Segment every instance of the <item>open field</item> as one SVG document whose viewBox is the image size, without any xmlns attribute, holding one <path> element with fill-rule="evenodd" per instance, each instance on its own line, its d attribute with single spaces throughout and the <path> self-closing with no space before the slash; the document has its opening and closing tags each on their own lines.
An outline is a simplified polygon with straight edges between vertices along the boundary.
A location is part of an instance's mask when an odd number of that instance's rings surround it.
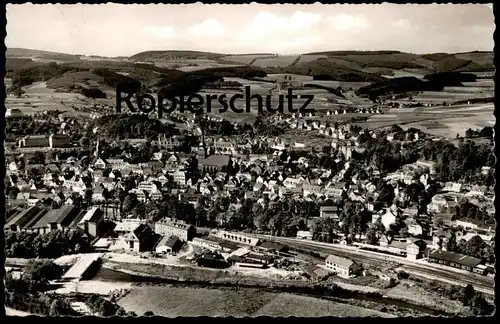
<svg viewBox="0 0 500 324">
<path fill-rule="evenodd" d="M 419 71 L 420 70 L 414 71 L 416 70 L 411 71 L 403 70 L 392 70 L 393 74 L 391 75 L 383 75 L 384 77 L 389 78 L 409 77 L 415 77 L 420 79 L 424 77 L 424 75 L 430 73 L 430 72 L 425 70 Z"/>
<path fill-rule="evenodd" d="M 220 58 L 221 60 L 230 62 L 234 62 L 244 64 L 246 65 L 259 58 L 265 58 L 274 57 L 274 55 L 270 54 L 250 54 L 246 55 L 238 55 L 224 56 Z"/>
<path fill-rule="evenodd" d="M 327 58 L 327 56 L 325 55 L 301 55 L 299 62 L 310 62 L 315 61 L 321 58 Z"/>
<path fill-rule="evenodd" d="M 324 316 L 347 317 L 369 317 L 373 316 L 382 317 L 396 317 L 377 311 L 352 305 L 339 303 L 335 302 L 311 297 L 283 293 L 278 295 L 271 301 L 254 314 L 254 316 L 290 317 L 320 317 Z"/>
<path fill-rule="evenodd" d="M 89 71 L 81 71 L 79 72 L 68 72 L 56 78 L 50 80 L 46 82 L 46 86 L 52 89 L 63 88 L 67 89 L 71 86 L 77 85 L 82 86 L 94 86 L 102 88 L 102 82 L 103 78 Z"/>
<path fill-rule="evenodd" d="M 369 117 L 366 122 L 357 122 L 360 126 L 371 129 L 399 124 L 404 127 L 415 127 L 434 135 L 450 138 L 455 138 L 457 134 L 464 135 L 466 129 L 471 128 L 475 129 L 494 125 L 493 105 L 473 104 L 469 106 L 432 107 L 392 109 L 390 113 L 373 115 L 353 113 L 320 117 L 325 121 L 344 121 L 356 117 Z M 85 108 L 92 108 L 94 104 L 114 106 L 115 102 L 113 89 L 104 89 L 109 98 L 92 100 L 76 93 L 57 92 L 52 88 L 66 88 L 71 84 L 99 85 L 101 78 L 88 72 L 70 72 L 55 79 L 36 83 L 24 88 L 25 94 L 20 98 L 9 95 L 5 102 L 6 108 L 16 108 L 27 114 L 47 110 L 60 110 L 72 114 L 84 114 Z M 349 108 L 369 108 L 374 106 L 373 102 L 366 98 L 360 97 L 353 91 L 368 84 L 367 82 L 315 81 L 311 76 L 283 73 L 279 74 L 270 74 L 263 79 L 271 81 L 283 81 L 291 76 L 294 84 L 314 84 L 332 88 L 342 87 L 345 91 L 343 99 L 326 90 L 311 88 L 292 91 L 297 95 L 315 95 L 308 107 L 316 112 Z M 463 87 L 446 87 L 444 91 L 437 92 L 425 91 L 412 96 L 415 102 L 430 103 L 440 105 L 444 102 L 450 103 L 461 100 L 490 97 L 494 94 L 494 82 L 490 79 L 479 79 L 479 81 L 466 83 Z M 208 95 L 226 95 L 226 102 L 235 94 L 244 94 L 244 86 L 249 86 L 251 95 L 258 94 L 263 98 L 262 105 L 266 111 L 266 96 L 270 95 L 270 107 L 274 109 L 278 106 L 280 94 L 287 95 L 287 90 L 269 92 L 275 85 L 269 82 L 230 77 L 224 80 L 239 82 L 242 86 L 241 90 L 205 89 L 198 92 L 206 99 Z M 254 99 L 250 100 L 250 111 L 246 113 L 246 101 L 240 98 L 235 101 L 236 107 L 245 111 L 241 113 L 232 111 L 220 112 L 223 107 L 217 100 L 211 99 L 211 114 L 233 121 L 253 123 L 258 113 L 258 100 Z M 218 63 L 218 58 L 184 59 L 182 64 L 188 64 L 187 68 L 200 68 L 202 64 Z M 292 131 L 286 135 L 300 142 L 312 140 L 305 131 Z M 307 100 L 298 98 L 293 100 L 293 109 L 299 109 Z M 418 69 L 404 68 L 397 73 L 416 73 Z M 355 56 L 355 59 L 370 62 L 373 58 Z M 288 114 L 288 100 L 284 98 L 284 113 Z M 402 103 L 409 103 L 409 98 L 396 99 Z M 343 60 L 347 58 L 330 57 L 327 59 Z M 255 54 L 252 58 L 265 56 L 268 54 Z M 178 64 L 175 59 L 167 64 Z M 246 56 L 233 56 L 240 60 Z M 7 86 L 11 80 L 5 79 Z M 318 139 L 318 143 L 326 140 Z"/>
<path fill-rule="evenodd" d="M 139 314 L 149 310 L 156 314 L 169 317 L 184 316 L 232 316 L 236 317 L 255 316 L 285 316 L 308 317 L 335 316 L 389 316 L 380 312 L 350 305 L 333 302 L 311 297 L 298 296 L 292 294 L 263 292 L 257 289 L 244 288 L 236 289 L 186 288 L 167 286 L 154 286 L 150 287 L 141 287 L 133 288 L 131 292 L 117 302 L 128 311 L 134 311 Z"/>
<path fill-rule="evenodd" d="M 494 95 L 494 91 L 489 90 L 481 91 L 470 91 L 464 92 L 466 91 L 461 92 L 443 91 L 438 92 L 424 91 L 413 97 L 416 102 L 432 102 L 436 103 L 437 101 L 441 101 L 452 102 L 477 98 L 491 97 Z"/>
<path fill-rule="evenodd" d="M 96 99 L 94 100 L 87 98 L 81 94 L 64 92 L 57 92 L 53 89 L 48 88 L 46 82 L 39 82 L 23 88 L 25 92 L 20 99 L 13 95 L 8 95 L 5 100 L 5 105 L 6 109 L 19 109 L 25 114 L 29 115 L 38 112 L 54 110 L 66 111 L 72 114 L 79 115 L 84 114 L 83 112 L 75 110 L 72 106 L 81 107 L 92 107 L 96 104 L 103 105 L 114 105 L 114 99 L 109 92 L 107 99 Z"/>
<path fill-rule="evenodd" d="M 495 72 L 493 71 L 488 71 L 486 72 L 474 72 L 474 73 L 478 78 L 485 79 L 493 79 L 495 75 Z"/>
<path fill-rule="evenodd" d="M 262 292 L 256 289 L 223 289 L 197 288 L 166 286 L 155 286 L 151 287 L 136 287 L 128 294 L 117 303 L 128 311 L 134 311 L 139 314 L 149 310 L 159 315 L 171 317 L 182 316 L 231 316 L 240 317 L 249 316 L 256 312 L 272 300 L 278 294 Z"/>
<path fill-rule="evenodd" d="M 306 83 L 309 84 L 314 84 L 321 85 L 327 87 L 334 88 L 334 89 L 340 86 L 342 89 L 346 90 L 350 89 L 355 90 L 357 90 L 362 87 L 366 86 L 370 84 L 369 82 L 357 82 L 337 81 L 326 81 L 312 80 Z"/>
<path fill-rule="evenodd" d="M 459 133 L 462 137 L 468 128 L 479 129 L 488 126 L 493 126 L 495 122 L 493 104 L 478 104 L 467 106 L 425 107 L 409 109 L 406 108 L 394 109 L 389 110 L 387 114 L 370 116 L 366 123 L 362 122 L 358 123 L 361 127 L 371 129 L 391 126 L 396 123 L 404 128 L 414 127 L 433 135 L 445 137 L 452 139 Z"/>
<path fill-rule="evenodd" d="M 490 64 L 493 60 L 493 54 L 490 52 L 473 52 L 469 53 L 463 53 L 455 54 L 455 57 L 459 59 L 468 60 L 472 60 L 479 64 Z"/>
<path fill-rule="evenodd" d="M 441 136 L 449 138 L 454 138 L 458 133 L 461 137 L 465 135 L 465 131 L 469 128 L 474 129 L 479 129 L 488 126 L 493 126 L 495 122 L 494 111 L 494 104 L 479 104 L 479 105 L 447 107 L 435 108 L 429 107 L 417 109 L 417 112 L 422 114 L 422 116 L 430 116 L 437 120 L 437 123 L 428 124 L 424 123 L 422 130 L 429 133 L 437 136 Z M 407 123 L 406 126 L 410 127 L 421 128 L 420 123 Z"/>
<path fill-rule="evenodd" d="M 259 58 L 251 65 L 263 68 L 270 67 L 285 67 L 290 65 L 296 60 L 300 57 L 296 55 L 281 55 L 276 57 L 270 58 Z"/>
<path fill-rule="evenodd" d="M 163 68 L 176 69 L 185 72 L 189 72 L 194 71 L 211 68 L 228 67 L 242 66 L 244 64 L 238 64 L 238 62 L 232 63 L 221 62 L 216 60 L 206 59 L 183 59 L 176 61 L 158 61 L 154 62 L 154 65 Z"/>
<path fill-rule="evenodd" d="M 343 57 L 327 57 L 326 61 L 334 63 L 336 65 L 350 69 L 358 70 L 362 70 L 362 65 L 361 65 L 357 62 L 350 60 L 347 59 Z"/>
<path fill-rule="evenodd" d="M 292 77 L 292 81 L 299 82 L 308 82 L 313 80 L 313 77 L 311 76 L 296 74 L 268 74 L 267 77 L 263 78 L 263 79 L 275 81 L 285 81 L 285 77 L 286 78 Z"/>
<path fill-rule="evenodd" d="M 492 90 L 494 90 L 495 86 L 494 80 L 492 79 L 478 79 L 474 82 L 462 82 L 462 84 L 466 87 L 484 87 L 489 88 Z"/>
<path fill-rule="evenodd" d="M 463 314 L 469 310 L 459 301 L 441 297 L 438 295 L 423 288 L 417 283 L 403 279 L 397 286 L 389 289 L 385 293 L 388 297 L 393 298 L 410 301 L 421 305 L 430 306 L 437 309 L 448 312 L 452 311 L 458 314 L 462 313 Z"/>
</svg>

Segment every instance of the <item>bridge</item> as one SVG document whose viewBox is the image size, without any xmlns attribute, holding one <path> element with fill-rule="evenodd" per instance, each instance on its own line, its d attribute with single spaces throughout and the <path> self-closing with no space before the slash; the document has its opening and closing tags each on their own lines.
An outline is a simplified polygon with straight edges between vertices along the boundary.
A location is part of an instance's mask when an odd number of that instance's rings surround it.
<svg viewBox="0 0 500 324">
<path fill-rule="evenodd" d="M 99 268 L 102 254 L 91 253 L 93 254 L 84 254 L 67 272 L 63 275 L 61 279 L 65 281 L 74 280 L 86 279 L 93 274 Z"/>
</svg>

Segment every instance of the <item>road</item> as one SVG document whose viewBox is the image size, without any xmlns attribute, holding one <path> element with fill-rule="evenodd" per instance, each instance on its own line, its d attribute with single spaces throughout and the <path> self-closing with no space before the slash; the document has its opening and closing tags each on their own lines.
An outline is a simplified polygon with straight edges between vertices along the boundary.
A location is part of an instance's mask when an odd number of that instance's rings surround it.
<svg viewBox="0 0 500 324">
<path fill-rule="evenodd" d="M 494 294 L 494 279 L 489 277 L 454 269 L 453 268 L 430 264 L 420 261 L 410 261 L 400 257 L 359 250 L 355 248 L 310 241 L 298 240 L 293 238 L 275 237 L 267 235 L 263 235 L 253 234 L 258 238 L 285 244 L 292 248 L 295 247 L 329 254 L 333 254 L 348 258 L 354 261 L 387 269 L 390 268 L 396 268 L 427 277 L 443 282 L 463 285 L 470 284 L 477 289 L 489 294 Z"/>
</svg>

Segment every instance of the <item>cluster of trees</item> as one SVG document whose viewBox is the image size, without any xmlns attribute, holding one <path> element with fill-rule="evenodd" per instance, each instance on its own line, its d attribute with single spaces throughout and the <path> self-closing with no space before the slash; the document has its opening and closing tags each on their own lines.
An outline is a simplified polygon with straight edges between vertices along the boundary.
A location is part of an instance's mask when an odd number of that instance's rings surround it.
<svg viewBox="0 0 500 324">
<path fill-rule="evenodd" d="M 39 293 L 24 293 L 12 290 L 11 286 L 7 286 L 7 284 L 12 285 L 11 280 L 7 279 L 11 276 L 7 275 L 6 278 L 6 282 L 5 305 L 14 309 L 34 314 L 49 316 L 78 316 L 79 314 L 71 308 L 69 301 L 60 297 Z M 16 281 L 20 280 L 13 280 Z"/>
<path fill-rule="evenodd" d="M 478 235 L 472 237 L 469 241 L 461 240 L 457 242 L 457 237 L 455 232 L 453 232 L 447 243 L 447 250 L 467 255 L 481 259 L 491 264 L 495 263 L 495 255 L 494 244 L 491 245 L 484 242 L 482 238 Z"/>
<path fill-rule="evenodd" d="M 312 88 L 325 90 L 339 97 L 344 98 L 346 98 L 345 97 L 342 92 L 342 88 L 340 86 L 336 88 L 327 87 L 322 85 L 314 84 L 304 84 L 303 87 L 306 88 Z"/>
<path fill-rule="evenodd" d="M 108 86 L 114 88 L 118 85 L 124 90 L 122 91 L 134 93 L 141 89 L 141 83 L 134 79 L 107 69 L 97 69 L 93 71 L 93 73 L 103 78 L 103 83 Z"/>
<path fill-rule="evenodd" d="M 206 83 L 205 82 L 204 88 L 209 89 L 233 89 L 240 90 L 242 86 L 242 84 L 238 82 L 234 81 L 216 81 L 218 82 Z"/>
<path fill-rule="evenodd" d="M 107 115 L 95 120 L 95 126 L 98 126 L 102 131 L 99 135 L 105 138 L 116 139 L 141 138 L 157 139 L 158 134 L 165 134 L 168 136 L 179 135 L 179 131 L 175 129 L 174 125 L 168 124 L 164 124 L 159 120 L 154 118 L 150 118 L 146 115 L 134 114 L 136 115 Z"/>
<path fill-rule="evenodd" d="M 330 75 L 333 80 L 356 82 L 378 82 L 384 80 L 384 77 L 376 74 L 363 72 L 340 66 L 334 62 L 325 58 L 321 58 L 311 62 L 299 62 L 295 64 L 284 67 L 266 67 L 265 72 L 269 74 L 284 74 L 282 73 L 291 74 L 297 74 L 314 76 L 321 75 L 325 76 Z"/>
<path fill-rule="evenodd" d="M 82 87 L 79 89 L 80 93 L 89 98 L 95 99 L 100 98 L 105 98 L 107 97 L 106 93 L 98 89 L 92 88 L 86 88 Z"/>
<path fill-rule="evenodd" d="M 460 299 L 464 306 L 470 307 L 474 315 L 491 315 L 493 310 L 491 305 L 487 302 L 482 293 L 475 291 L 472 285 L 469 284 L 465 287 L 464 287 L 460 293 Z"/>
<path fill-rule="evenodd" d="M 272 233 L 272 235 L 285 236 L 296 236 L 297 231 L 307 229 L 306 219 L 319 214 L 319 207 L 314 201 L 300 201 L 289 199 L 275 202 L 270 202 L 266 201 L 264 207 L 258 203 L 254 203 L 251 208 L 251 212 L 246 211 L 250 205 L 245 209 L 245 205 L 239 210 L 240 218 L 246 220 L 248 224 L 258 230 Z"/>
<path fill-rule="evenodd" d="M 494 134 L 493 128 L 489 126 L 486 126 L 480 130 L 477 130 L 467 129 L 465 133 L 465 137 L 468 138 L 481 137 L 492 138 Z"/>
<path fill-rule="evenodd" d="M 396 141 L 390 142 L 384 137 L 381 136 L 376 139 L 370 138 L 365 144 L 366 149 L 364 153 L 363 159 L 368 166 L 372 166 L 376 169 L 382 172 L 392 172 L 396 171 L 406 164 L 414 162 L 418 159 L 416 152 L 412 152 L 409 148 L 404 146 L 399 142 Z"/>
<path fill-rule="evenodd" d="M 56 124 L 48 121 L 40 122 L 36 120 L 31 116 L 22 116 L 24 117 L 12 118 L 8 119 L 8 121 L 5 125 L 6 141 L 14 141 L 22 136 L 31 135 L 44 135 L 57 133 L 59 130 L 59 126 Z"/>
<path fill-rule="evenodd" d="M 367 229 L 366 234 L 366 239 L 368 244 L 376 245 L 378 242 L 381 236 L 386 233 L 386 231 L 385 227 L 382 223 L 380 217 L 375 223 Z"/>
<path fill-rule="evenodd" d="M 85 303 L 93 314 L 98 314 L 105 317 L 117 315 L 118 316 L 124 316 L 128 315 L 126 311 L 121 307 L 116 304 L 109 301 L 98 295 L 91 294 L 85 301 Z"/>
<path fill-rule="evenodd" d="M 475 291 L 474 287 L 469 284 L 464 287 L 461 286 L 448 284 L 444 285 L 435 281 L 434 281 L 427 287 L 432 290 L 440 293 L 452 300 L 456 300 L 461 301 L 464 306 L 469 306 L 471 310 L 474 315 L 489 315 L 493 312 L 492 306 L 485 299 L 482 293 Z M 403 271 L 399 271 L 397 275 L 399 280 L 404 279 L 408 279 L 412 277 L 409 274 Z"/>
<path fill-rule="evenodd" d="M 436 162 L 436 180 L 444 182 L 452 181 L 456 182 L 460 180 L 480 185 L 492 186 L 494 183 L 493 171 L 486 175 L 481 174 L 481 166 L 487 166 L 494 167 L 495 160 L 491 143 L 476 143 L 470 140 L 459 140 L 457 147 L 448 141 L 444 140 L 435 141 L 431 139 L 427 139 L 421 142 L 409 145 L 403 145 L 397 141 L 389 142 L 386 138 L 384 132 L 376 138 L 366 137 L 363 144 L 366 149 L 364 153 L 363 159 L 369 165 L 373 166 L 383 172 L 394 172 L 406 164 L 415 162 L 419 159 L 423 159 Z M 396 126 L 391 130 L 395 132 L 395 137 L 399 134 L 405 133 Z"/>
<path fill-rule="evenodd" d="M 265 77 L 266 73 L 260 69 L 248 66 L 241 66 L 237 67 L 227 67 L 211 68 L 188 72 L 183 72 L 176 70 L 167 71 L 164 69 L 157 71 L 161 73 L 160 80 L 153 85 L 161 90 L 159 91 L 163 96 L 170 97 L 186 96 L 197 92 L 209 84 L 215 84 L 217 87 L 217 83 L 221 82 L 223 77 L 236 77 L 248 79 L 256 77 Z"/>
<path fill-rule="evenodd" d="M 207 219 L 199 216 L 203 212 L 195 210 L 193 205 L 183 201 L 179 201 L 175 195 L 171 195 L 165 194 L 160 201 L 149 201 L 146 203 L 138 201 L 134 193 L 126 195 L 121 204 L 122 212 L 131 214 L 137 218 L 146 219 L 153 223 L 165 217 L 182 220 L 192 224 L 197 224 L 202 225 L 206 224 Z"/>
<path fill-rule="evenodd" d="M 12 84 L 9 90 L 9 92 L 14 94 L 18 96 L 21 96 L 23 92 L 22 87 L 26 86 L 39 81 L 44 81 L 62 74 L 69 71 L 74 70 L 80 70 L 70 66 L 63 65 L 59 65 L 55 62 L 51 62 L 51 63 L 32 66 L 25 69 L 13 71 L 9 75 L 12 79 Z"/>
<path fill-rule="evenodd" d="M 468 219 L 472 219 L 481 221 L 486 224 L 495 224 L 495 219 L 494 214 L 488 214 L 484 208 L 479 207 L 465 199 L 462 199 L 456 209 L 454 216 L 453 214 L 453 219 L 461 219 L 465 218 Z"/>
<path fill-rule="evenodd" d="M 120 306 L 115 303 L 104 298 L 99 295 L 92 294 L 85 299 L 85 303 L 93 314 L 98 314 L 104 317 L 115 316 L 126 316 L 137 317 L 136 313 L 132 311 L 131 312 L 127 312 Z M 156 315 L 151 311 L 147 311 L 142 315 L 148 317 Z"/>
<path fill-rule="evenodd" d="M 40 261 L 38 260 L 29 262 L 24 269 L 23 276 L 19 279 L 14 279 L 10 273 L 6 274 L 5 279 L 6 296 L 5 301 L 6 306 L 19 310 L 35 314 L 53 316 L 76 316 L 79 314 L 71 308 L 70 303 L 67 299 L 50 294 L 45 293 L 49 286 L 49 280 L 58 278 L 63 274 L 63 269 L 59 266 L 50 261 Z"/>
<path fill-rule="evenodd" d="M 481 174 L 481 170 L 482 166 L 488 166 L 493 168 L 495 164 L 495 160 L 492 148 L 492 143 L 482 143 L 478 144 L 471 140 L 463 141 L 461 140 L 457 147 L 446 141 L 427 141 L 422 148 L 421 157 L 432 161 L 436 161 L 436 179 L 443 182 L 450 181 L 457 181 L 462 180 L 466 182 L 473 183 L 480 185 L 492 186 L 494 183 L 494 177 L 492 172 L 485 176 Z"/>
<path fill-rule="evenodd" d="M 355 201 L 347 201 L 341 209 L 339 209 L 339 219 L 325 218 L 317 219 L 312 223 L 311 230 L 313 233 L 313 238 L 322 241 L 330 242 L 334 239 L 336 235 L 341 235 L 345 237 L 359 235 L 366 233 L 370 231 L 369 224 L 372 218 L 372 213 L 366 209 L 362 203 Z"/>
<path fill-rule="evenodd" d="M 440 290 L 444 295 L 452 300 L 457 300 L 461 302 L 465 306 L 470 307 L 471 311 L 474 315 L 491 315 L 493 310 L 491 305 L 487 302 L 482 293 L 475 291 L 474 287 L 469 284 L 464 287 L 453 285 L 447 285 L 443 287 L 439 284 L 434 284 L 431 286 L 433 290 Z"/>
<path fill-rule="evenodd" d="M 81 232 L 74 230 L 67 231 L 57 230 L 44 234 L 40 234 L 32 232 L 21 232 L 5 231 L 5 253 L 7 257 L 32 258 L 56 258 L 68 254 L 84 253 L 90 251 L 90 246 L 87 238 L 83 236 Z"/>
<path fill-rule="evenodd" d="M 233 135 L 242 135 L 247 132 L 253 133 L 253 129 L 250 124 L 246 124 L 241 127 L 237 127 L 233 124 L 226 120 L 221 121 L 223 122 L 208 121 L 202 124 L 205 130 L 205 134 L 208 135 L 230 136 Z"/>
<path fill-rule="evenodd" d="M 266 77 L 267 73 L 263 70 L 257 67 L 247 66 L 237 66 L 233 67 L 221 67 L 204 69 L 195 71 L 189 72 L 189 74 L 194 76 L 213 77 L 235 77 L 239 78 L 248 79 Z"/>
</svg>

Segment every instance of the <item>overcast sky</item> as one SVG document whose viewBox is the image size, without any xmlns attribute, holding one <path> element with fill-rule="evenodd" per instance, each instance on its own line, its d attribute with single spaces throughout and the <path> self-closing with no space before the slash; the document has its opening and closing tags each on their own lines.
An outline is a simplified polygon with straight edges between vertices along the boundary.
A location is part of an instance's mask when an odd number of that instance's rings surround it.
<svg viewBox="0 0 500 324">
<path fill-rule="evenodd" d="M 447 52 L 458 52 L 493 49 L 494 16 L 491 5 L 397 5 L 392 4 L 374 5 L 323 5 L 319 3 L 308 5 L 206 5 L 198 3 L 185 5 L 121 5 L 113 4 L 91 5 L 11 5 L 7 4 L 7 28 L 6 47 L 35 49 L 76 54 L 112 56 L 126 56 L 149 50 L 197 50 L 224 53 L 258 53 L 269 52 L 283 54 L 294 54 L 317 51 L 334 50 L 397 50 L 416 53 Z"/>
</svg>

